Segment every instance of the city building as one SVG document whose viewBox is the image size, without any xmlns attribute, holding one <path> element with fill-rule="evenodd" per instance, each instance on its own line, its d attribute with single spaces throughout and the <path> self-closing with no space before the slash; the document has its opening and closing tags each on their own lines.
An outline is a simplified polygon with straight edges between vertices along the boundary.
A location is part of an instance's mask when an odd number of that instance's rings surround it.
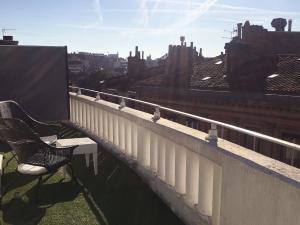
<svg viewBox="0 0 300 225">
<path fill-rule="evenodd" d="M 69 63 L 69 67 L 71 72 L 76 72 L 77 71 L 90 73 L 91 72 L 95 72 L 103 70 L 122 70 L 127 71 L 127 61 L 124 59 L 119 57 L 118 53 L 116 54 L 107 54 L 107 55 L 100 53 L 93 53 L 81 52 L 75 53 L 76 52 L 68 54 Z"/>
<path fill-rule="evenodd" d="M 248 20 L 243 24 L 239 23 L 237 29 L 237 36 L 225 45 L 225 52 L 216 57 L 208 58 L 202 56 L 202 49 L 197 51 L 192 42 L 188 47 L 184 37 L 180 37 L 181 45 L 169 45 L 168 55 L 161 65 L 147 69 L 143 58 L 136 47 L 135 57 L 130 54 L 128 58 L 128 78 L 119 82 L 114 82 L 111 86 L 115 91 L 123 94 L 130 90 L 129 95 L 144 100 L 197 115 L 206 117 L 235 125 L 295 143 L 300 143 L 300 67 L 300 32 L 292 31 L 292 21 L 288 20 L 288 30 L 285 32 L 286 20 L 278 17 L 271 22 L 276 31 L 268 31 L 261 26 L 251 25 Z M 276 159 L 295 165 L 300 166 L 300 154 L 288 148 L 283 151 L 276 146 L 264 141 L 258 141 L 249 136 L 224 129 L 219 131 L 223 137 L 234 142 Z M 165 117 L 202 131 L 207 131 L 208 127 L 198 121 L 165 113 Z"/>
</svg>

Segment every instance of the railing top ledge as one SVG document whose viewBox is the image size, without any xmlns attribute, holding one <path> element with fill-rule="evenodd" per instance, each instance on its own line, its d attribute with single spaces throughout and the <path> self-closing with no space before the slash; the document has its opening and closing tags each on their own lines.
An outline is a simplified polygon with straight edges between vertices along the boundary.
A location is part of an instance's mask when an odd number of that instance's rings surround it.
<svg viewBox="0 0 300 225">
<path fill-rule="evenodd" d="M 89 92 L 97 94 L 105 95 L 106 96 L 115 97 L 119 99 L 123 99 L 139 103 L 157 108 L 186 117 L 193 118 L 193 119 L 205 122 L 212 124 L 242 133 L 267 141 L 281 145 L 295 150 L 300 151 L 300 145 L 299 145 L 292 143 L 276 138 L 266 135 L 253 131 L 252 131 L 232 125 L 214 120 L 198 116 L 180 111 L 165 107 L 152 103 L 140 100 L 118 95 L 101 92 L 89 89 L 76 87 L 72 86 L 69 86 L 70 88 L 75 89 L 80 89 Z"/>
</svg>

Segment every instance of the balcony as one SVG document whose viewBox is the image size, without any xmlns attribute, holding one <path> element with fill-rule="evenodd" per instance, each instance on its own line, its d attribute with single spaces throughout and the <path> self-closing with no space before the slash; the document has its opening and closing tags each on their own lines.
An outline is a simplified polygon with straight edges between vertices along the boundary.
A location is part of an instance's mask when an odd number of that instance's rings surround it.
<svg viewBox="0 0 300 225">
<path fill-rule="evenodd" d="M 300 173 L 299 169 L 259 154 L 251 150 L 235 144 L 221 138 L 223 129 L 231 129 L 253 137 L 254 147 L 256 139 L 260 139 L 298 151 L 300 146 L 295 144 L 223 123 L 177 111 L 150 103 L 118 96 L 73 87 L 69 93 L 70 107 L 70 121 L 64 123 L 67 128 L 66 135 L 88 135 L 99 143 L 99 175 L 95 177 L 91 175 L 92 168 L 85 170 L 80 159 L 74 161 L 82 190 L 78 190 L 78 186 L 66 183 L 62 190 L 60 186 L 54 191 L 68 193 L 56 199 L 44 199 L 42 206 L 51 205 L 35 215 L 38 222 L 50 223 L 57 218 L 60 225 L 69 222 L 76 224 L 77 220 L 89 224 L 97 223 L 104 224 L 174 224 L 251 225 L 255 224 L 266 225 L 299 224 L 300 218 L 298 211 L 300 204 Z M 160 114 L 163 110 L 174 113 L 180 114 L 210 125 L 209 131 L 205 133 L 162 118 Z M 128 107 L 133 102 L 145 105 L 155 113 L 151 114 Z M 4 219 L 11 218 L 9 213 L 16 208 L 20 209 L 22 205 L 4 209 Z M 75 210 L 78 220 L 69 213 Z M 30 185 L 25 186 L 22 190 L 30 190 Z M 34 211 L 39 211 L 42 207 L 37 207 Z M 54 208 L 60 213 L 54 213 Z M 115 103 L 107 100 L 120 102 Z M 15 192 L 11 191 L 10 196 Z M 14 223 L 6 220 L 7 223 Z"/>
<path fill-rule="evenodd" d="M 227 141 L 218 137 L 218 127 L 234 130 L 252 136 L 254 141 L 260 139 L 298 151 L 300 150 L 300 146 L 295 144 L 223 123 L 195 116 L 138 100 L 81 89 L 76 89 L 70 96 L 70 103 L 71 121 L 87 131 L 92 136 L 105 146 L 107 150 L 134 170 L 155 193 L 187 224 L 231 224 L 296 224 L 300 222 L 300 217 L 295 209 L 299 207 L 299 178 L 299 169 L 264 156 L 250 150 Z M 168 120 L 160 118 L 160 109 L 183 115 L 211 124 L 211 128 L 207 134 Z M 133 101 L 153 108 L 154 115 L 126 107 L 126 102 Z M 101 95 L 119 99 L 120 104 L 101 100 Z M 95 97 L 82 95 L 82 91 L 93 93 Z"/>
</svg>

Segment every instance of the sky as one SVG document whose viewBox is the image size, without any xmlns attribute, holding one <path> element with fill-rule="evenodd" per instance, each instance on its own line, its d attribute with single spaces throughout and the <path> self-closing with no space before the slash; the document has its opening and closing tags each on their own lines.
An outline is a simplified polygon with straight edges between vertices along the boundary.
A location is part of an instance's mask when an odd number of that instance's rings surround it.
<svg viewBox="0 0 300 225">
<path fill-rule="evenodd" d="M 274 30 L 270 24 L 272 19 L 279 17 L 293 20 L 293 30 L 300 30 L 300 0 L 294 0 L 173 0 L 8 0 L 0 0 L 0 28 L 11 28 L 16 30 L 7 30 L 6 35 L 12 35 L 22 45 L 36 45 L 67 46 L 69 52 L 80 51 L 99 53 L 118 53 L 123 57 L 128 57 L 129 51 L 133 51 L 137 44 L 140 50 L 144 50 L 146 56 L 152 54 L 152 58 L 160 57 L 167 52 L 169 44 L 180 44 L 179 37 L 184 35 L 188 44 L 192 41 L 197 48 L 203 48 L 203 56 L 217 56 L 224 50 L 224 44 L 230 40 L 231 32 L 236 28 L 236 24 L 248 20 L 253 24 L 261 25 L 270 30 Z"/>
</svg>

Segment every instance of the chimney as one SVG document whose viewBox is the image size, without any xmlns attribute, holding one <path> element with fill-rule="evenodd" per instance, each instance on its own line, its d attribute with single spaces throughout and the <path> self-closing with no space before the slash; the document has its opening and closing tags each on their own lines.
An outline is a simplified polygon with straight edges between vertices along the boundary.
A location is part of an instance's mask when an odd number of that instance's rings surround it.
<svg viewBox="0 0 300 225">
<path fill-rule="evenodd" d="M 138 54 L 138 46 L 136 46 L 135 49 L 135 56 L 139 55 Z"/>
<path fill-rule="evenodd" d="M 202 57 L 203 56 L 202 53 L 202 48 L 200 48 L 199 51 L 199 56 Z"/>
<path fill-rule="evenodd" d="M 132 57 L 132 51 L 130 51 L 129 54 L 130 57 Z"/>
<path fill-rule="evenodd" d="M 14 41 L 13 36 L 11 36 L 3 35 L 3 39 L 1 40 L 0 41 L 0 45 L 18 45 L 18 41 Z"/>
<path fill-rule="evenodd" d="M 290 18 L 288 21 L 288 32 L 291 32 L 292 30 L 292 20 Z"/>
<path fill-rule="evenodd" d="M 13 41 L 13 36 L 3 36 L 3 40 L 6 41 Z"/>
<path fill-rule="evenodd" d="M 144 51 L 142 51 L 142 59 L 144 59 Z"/>
<path fill-rule="evenodd" d="M 271 25 L 271 26 L 275 28 L 275 31 L 279 32 L 283 32 L 287 23 L 286 19 L 282 18 L 276 18 L 272 20 Z"/>
<path fill-rule="evenodd" d="M 190 43 L 191 48 L 193 48 L 193 42 Z"/>
<path fill-rule="evenodd" d="M 242 39 L 242 23 L 238 23 L 237 26 L 237 34 L 239 39 Z"/>
<path fill-rule="evenodd" d="M 185 39 L 185 37 L 184 36 L 180 36 L 181 46 L 183 46 Z"/>
<path fill-rule="evenodd" d="M 224 56 L 225 56 L 222 50 L 220 57 L 221 55 L 221 59 L 224 63 Z"/>
</svg>

